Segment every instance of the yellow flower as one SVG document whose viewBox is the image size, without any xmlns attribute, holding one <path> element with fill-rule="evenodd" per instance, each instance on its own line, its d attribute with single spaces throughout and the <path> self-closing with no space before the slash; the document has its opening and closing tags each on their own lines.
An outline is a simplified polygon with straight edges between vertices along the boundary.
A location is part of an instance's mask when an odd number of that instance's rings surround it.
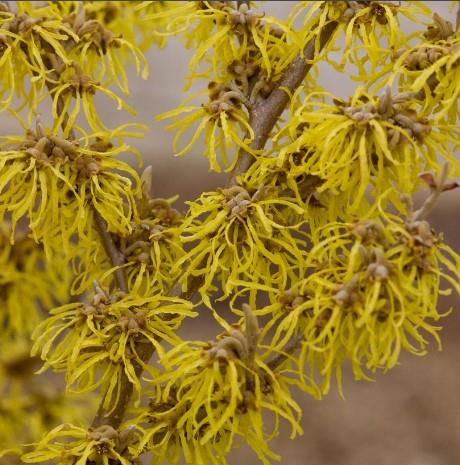
<svg viewBox="0 0 460 465">
<path fill-rule="evenodd" d="M 190 62 L 193 80 L 195 70 L 200 66 L 199 77 L 210 73 L 215 76 L 220 74 L 236 60 L 249 60 L 259 68 L 263 70 L 265 76 L 269 78 L 278 77 L 280 72 L 287 66 L 295 55 L 302 48 L 302 43 L 297 37 L 286 21 L 281 21 L 276 18 L 257 11 L 244 3 L 235 8 L 231 3 L 225 2 L 169 2 L 174 6 L 156 14 L 146 16 L 146 20 L 165 20 L 166 24 L 164 33 L 170 35 L 177 35 L 184 31 L 187 47 L 197 48 Z M 209 64 L 209 68 L 204 71 L 200 68 L 204 63 Z"/>
<path fill-rule="evenodd" d="M 319 383 L 324 394 L 328 392 L 334 372 L 341 390 L 342 364 L 349 359 L 356 379 L 369 379 L 368 372 L 379 369 L 388 370 L 397 365 L 402 350 L 419 355 L 424 355 L 428 342 L 425 335 L 432 336 L 440 346 L 438 332 L 440 328 L 434 324 L 444 315 L 438 311 L 438 296 L 448 294 L 452 289 L 459 294 L 460 257 L 437 236 L 426 221 L 404 221 L 389 214 L 384 221 L 372 217 L 353 224 L 336 223 L 317 231 L 312 240 L 315 245 L 308 254 L 308 264 L 314 271 L 293 282 L 289 291 L 276 291 L 271 294 L 272 304 L 259 314 L 273 314 L 273 320 L 265 330 L 266 335 L 272 327 L 277 329 L 270 345 L 281 352 L 299 333 L 303 338 L 302 349 L 297 364 L 303 380 L 305 372 Z M 448 289 L 440 288 L 447 283 Z"/>
<path fill-rule="evenodd" d="M 131 43 L 139 46 L 142 50 L 146 50 L 154 43 L 160 47 L 165 45 L 166 37 L 155 33 L 156 29 L 164 28 L 164 21 L 159 20 L 155 21 L 147 20 L 147 15 L 151 16 L 156 13 L 160 13 L 173 7 L 171 2 L 119 2 L 109 2 L 105 1 L 91 2 L 66 1 L 64 2 L 59 2 L 56 6 L 64 17 L 75 15 L 84 16 L 86 20 L 91 21 L 95 20 L 114 33 L 119 34 Z"/>
<path fill-rule="evenodd" d="M 390 82 L 396 78 L 400 78 L 398 84 L 400 89 L 413 92 L 415 98 L 421 99 L 422 115 L 431 115 L 435 121 L 446 120 L 452 124 L 456 124 L 459 115 L 458 104 L 460 93 L 460 37 L 453 35 L 436 41 L 426 42 L 406 50 L 398 51 L 399 56 L 394 64 L 394 73 Z"/>
<path fill-rule="evenodd" d="M 352 1 L 317 1 L 315 2 L 299 2 L 291 14 L 291 25 L 304 13 L 303 25 L 301 31 L 304 37 L 304 43 L 316 37 L 316 45 L 319 50 L 319 31 L 327 24 L 334 21 L 338 22 L 339 26 L 324 51 L 326 55 L 325 59 L 343 73 L 346 65 L 349 61 L 358 68 L 358 74 L 352 78 L 368 83 L 391 71 L 391 53 L 395 48 L 407 43 L 407 35 L 403 33 L 399 21 L 399 16 L 404 16 L 415 22 L 423 22 L 432 12 L 423 2 L 411 1 L 400 3 L 385 1 L 360 2 Z M 337 43 L 342 37 L 345 41 L 345 47 L 340 46 L 340 61 L 335 60 L 326 54 L 337 49 Z"/>
<path fill-rule="evenodd" d="M 185 218 L 182 229 L 182 239 L 184 243 L 192 243 L 192 248 L 177 263 L 178 267 L 186 266 L 181 278 L 183 288 L 187 290 L 187 280 L 191 277 L 202 277 L 203 281 L 199 289 L 203 302 L 210 307 L 209 291 L 214 290 L 213 279 L 218 277 L 222 291 L 222 297 L 228 296 L 240 286 L 257 288 L 257 283 L 269 284 L 285 282 L 289 274 L 302 262 L 304 242 L 301 238 L 301 232 L 296 236 L 290 232 L 297 229 L 305 222 L 305 208 L 296 204 L 290 197 L 278 196 L 278 192 L 270 187 L 261 187 L 254 192 L 238 186 L 215 192 L 204 193 L 196 202 L 190 202 L 189 215 Z"/>
<path fill-rule="evenodd" d="M 71 424 L 61 424 L 45 435 L 38 443 L 34 444 L 35 451 L 24 454 L 21 458 L 25 463 L 34 463 L 47 462 L 51 460 L 59 460 L 59 465 L 90 465 L 97 461 L 104 464 L 108 464 L 114 461 L 121 465 L 134 465 L 139 462 L 132 457 L 128 449 L 131 438 L 131 430 L 118 431 L 108 425 L 104 425 L 97 428 L 88 430 Z"/>
<path fill-rule="evenodd" d="M 308 209 L 308 221 L 311 228 L 316 228 L 328 221 L 334 221 L 338 218 L 337 210 L 334 206 L 335 200 L 341 200 L 338 196 L 331 196 L 328 191 L 318 192 L 319 187 L 324 183 L 324 179 L 311 173 L 305 165 L 310 153 L 306 150 L 301 150 L 284 159 L 281 165 L 276 152 L 271 156 L 259 156 L 245 173 L 239 177 L 239 183 L 253 190 L 257 190 L 257 186 L 266 186 L 281 191 L 285 197 L 291 197 L 295 203 Z M 344 202 L 340 202 L 340 212 L 344 207 Z"/>
<path fill-rule="evenodd" d="M 0 47 L 2 54 L 0 62 L 2 85 L 2 96 L 8 88 L 8 95 L 1 105 L 2 109 L 9 108 L 15 93 L 30 109 L 35 109 L 39 102 L 39 95 L 49 81 L 48 74 L 49 70 L 46 60 L 46 55 L 54 55 L 67 64 L 69 60 L 63 44 L 71 38 L 78 39 L 74 32 L 62 22 L 62 18 L 58 18 L 51 14 L 52 9 L 49 7 L 31 8 L 31 2 L 17 2 L 17 13 L 10 12 L 7 6 L 3 5 L 0 12 Z"/>
<path fill-rule="evenodd" d="M 78 62 L 85 75 L 91 76 L 95 81 L 114 82 L 121 91 L 127 94 L 129 93 L 128 82 L 126 71 L 126 63 L 133 61 L 137 72 L 146 80 L 148 74 L 148 68 L 146 60 L 143 54 L 132 39 L 134 38 L 132 32 L 127 35 L 131 40 L 127 39 L 117 31 L 108 28 L 103 15 L 95 18 L 88 4 L 84 7 L 74 2 L 64 5 L 68 2 L 61 2 L 57 5 L 53 5 L 53 14 L 61 18 L 61 22 L 73 32 L 72 39 L 65 44 L 68 55 L 68 60 Z M 125 23 L 123 29 L 132 28 L 133 24 Z M 123 8 L 132 9 L 124 4 Z"/>
<path fill-rule="evenodd" d="M 133 186 L 132 178 L 138 184 L 138 174 L 126 163 L 115 159 L 114 156 L 129 149 L 126 145 L 114 147 L 108 139 L 123 134 L 118 129 L 112 133 L 94 134 L 96 141 L 90 144 L 91 136 L 81 137 L 80 142 L 63 138 L 53 133 L 44 131 L 39 123 L 34 131 L 28 130 L 25 136 L 5 136 L 1 144 L 0 159 L 0 219 L 6 214 L 11 214 L 12 238 L 18 221 L 25 217 L 29 219 L 30 230 L 36 240 L 43 240 L 48 255 L 54 246 L 59 248 L 62 240 L 64 250 L 68 250 L 71 236 L 76 233 L 83 237 L 95 208 L 107 223 L 109 231 L 125 233 L 131 230 L 130 220 L 134 214 L 134 198 L 138 186 Z"/>
<path fill-rule="evenodd" d="M 223 323 L 226 330 L 214 343 L 184 343 L 172 349 L 160 360 L 167 370 L 164 374 L 157 375 L 150 381 L 155 389 L 148 407 L 140 409 L 140 414 L 135 420 L 141 434 L 139 452 L 150 451 L 158 458 L 153 463 L 162 463 L 166 455 L 173 463 L 178 463 L 182 454 L 186 464 L 226 464 L 226 456 L 238 440 L 243 439 L 254 451 L 263 463 L 268 464 L 270 458 L 279 458 L 268 448 L 267 441 L 278 433 L 279 421 L 282 417 L 291 424 L 291 438 L 302 432 L 299 422 L 300 409 L 291 396 L 288 385 L 280 374 L 273 373 L 257 352 L 258 336 L 258 327 L 249 307 L 245 306 L 246 323 L 235 327 Z M 268 434 L 264 428 L 263 411 L 270 412 L 274 415 L 274 431 Z"/>
<path fill-rule="evenodd" d="M 205 149 L 204 154 L 209 160 L 210 169 L 220 173 L 221 167 L 218 158 L 222 159 L 223 164 L 227 171 L 231 171 L 235 165 L 237 158 L 229 159 L 227 152 L 229 148 L 238 147 L 250 153 L 256 152 L 247 145 L 254 139 L 254 132 L 248 121 L 248 115 L 244 105 L 247 99 L 240 91 L 231 89 L 223 84 L 212 82 L 209 85 L 209 103 L 198 106 L 182 106 L 160 115 L 155 119 L 160 120 L 168 118 L 174 118 L 174 123 L 168 126 L 167 129 L 178 129 L 173 142 L 173 146 L 177 156 L 182 156 L 190 150 L 204 131 L 205 135 Z M 189 143 L 178 152 L 177 145 L 184 132 L 198 123 L 198 125 Z M 192 113 L 180 119 L 176 118 L 183 113 Z"/>
<path fill-rule="evenodd" d="M 116 293 L 112 295 L 96 286 L 94 295 L 89 303 L 73 303 L 56 308 L 50 311 L 51 316 L 38 326 L 33 335 L 34 343 L 32 354 L 39 354 L 45 362 L 43 370 L 51 366 L 52 370 L 66 372 L 67 386 L 76 392 L 91 391 L 102 385 L 106 388 L 108 393 L 104 400 L 104 408 L 108 409 L 115 403 L 120 393 L 117 387 L 123 372 L 134 386 L 139 396 L 140 386 L 138 369 L 145 366 L 137 352 L 136 343 L 151 345 L 160 355 L 164 352 L 158 340 L 164 340 L 171 345 L 178 342 L 175 332 L 185 316 L 195 316 L 191 304 L 183 300 L 163 297 L 158 295 L 150 297 L 139 297 L 133 294 Z"/>
<path fill-rule="evenodd" d="M 136 205 L 138 216 L 131 221 L 131 232 L 123 235 L 112 235 L 114 243 L 124 258 L 123 268 L 127 278 L 128 290 L 143 296 L 148 296 L 159 292 L 166 295 L 176 281 L 179 272 L 176 267 L 176 263 L 184 254 L 183 245 L 180 239 L 180 228 L 183 219 L 181 214 L 171 206 L 175 199 L 150 198 L 150 181 L 145 179 L 151 176 L 151 166 L 142 174 L 142 197 L 136 200 Z M 69 255 L 75 257 L 72 263 L 76 278 L 73 283 L 72 294 L 81 294 L 91 288 L 95 279 L 102 283 L 106 283 L 108 279 L 113 278 L 113 273 L 120 267 L 114 267 L 103 248 L 99 234 L 94 226 L 90 225 L 84 240 L 85 247 L 76 244 L 75 251 L 71 251 Z"/>
<path fill-rule="evenodd" d="M 176 262 L 184 255 L 183 246 L 180 237 L 180 229 L 183 219 L 179 212 L 171 207 L 171 201 L 164 199 L 147 199 L 143 211 L 139 212 L 140 220 L 133 224 L 133 233 L 120 241 L 120 249 L 127 261 L 128 279 L 131 288 L 144 294 L 158 286 L 165 294 L 177 278 Z"/>
<path fill-rule="evenodd" d="M 455 143 L 459 136 L 458 128 L 452 125 L 439 124 L 418 115 L 417 106 L 411 100 L 411 93 L 403 93 L 392 96 L 389 87 L 380 98 L 371 97 L 360 88 L 347 103 L 335 97 L 334 104 L 323 102 L 312 93 L 294 112 L 288 125 L 275 136 L 279 150 L 279 166 L 285 166 L 288 159 L 296 154 L 306 154 L 298 167 L 293 167 L 291 176 L 306 174 L 316 176 L 325 181 L 317 188 L 318 192 L 326 191 L 345 200 L 345 207 L 349 204 L 351 212 L 364 211 L 369 207 L 364 195 L 371 186 L 370 194 L 377 199 L 394 186 L 394 194 L 389 198 L 399 210 L 404 211 L 405 207 L 398 198 L 397 192 L 412 193 L 417 186 L 419 173 L 428 169 L 440 172 L 439 155 L 452 164 L 455 173 L 459 172 L 460 164 L 451 152 L 450 143 Z M 283 135 L 288 135 L 289 139 L 285 140 Z"/>
<path fill-rule="evenodd" d="M 106 84 L 103 84 L 93 81 L 89 75 L 84 74 L 79 64 L 74 61 L 70 66 L 60 69 L 56 66 L 59 71 L 59 83 L 55 84 L 50 92 L 53 100 L 52 112 L 54 120 L 53 131 L 58 132 L 60 127 L 64 124 L 63 133 L 64 137 L 68 137 L 70 132 L 75 126 L 75 122 L 82 109 L 89 127 L 94 131 L 107 130 L 106 126 L 102 122 L 94 104 L 94 95 L 98 92 L 103 93 L 117 103 L 117 110 L 124 109 L 133 114 L 135 113 L 131 107 L 113 92 L 108 89 Z"/>
</svg>

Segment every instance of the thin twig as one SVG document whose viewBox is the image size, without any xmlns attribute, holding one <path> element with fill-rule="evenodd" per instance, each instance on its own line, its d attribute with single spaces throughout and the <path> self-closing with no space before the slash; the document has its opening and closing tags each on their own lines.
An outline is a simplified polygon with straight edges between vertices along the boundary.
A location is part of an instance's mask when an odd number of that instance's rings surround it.
<svg viewBox="0 0 460 465">
<path fill-rule="evenodd" d="M 288 343 L 282 352 L 277 354 L 267 362 L 267 366 L 272 370 L 276 369 L 283 362 L 288 359 L 289 355 L 293 354 L 296 350 L 300 348 L 302 343 L 304 339 L 303 335 L 297 335 Z"/>
<path fill-rule="evenodd" d="M 440 196 L 444 190 L 448 175 L 449 167 L 448 163 L 444 163 L 440 174 L 435 184 L 431 189 L 431 193 L 430 194 L 419 209 L 413 213 L 411 220 L 412 223 L 423 220 L 428 216 L 435 206 Z"/>
<path fill-rule="evenodd" d="M 93 211 L 96 228 L 101 239 L 105 251 L 113 266 L 120 267 L 125 264 L 125 257 L 118 249 L 115 244 L 111 233 L 107 229 L 107 224 L 98 211 L 93 206 Z M 123 268 L 117 268 L 114 274 L 119 289 L 124 292 L 128 292 L 128 287 L 125 273 Z"/>
</svg>

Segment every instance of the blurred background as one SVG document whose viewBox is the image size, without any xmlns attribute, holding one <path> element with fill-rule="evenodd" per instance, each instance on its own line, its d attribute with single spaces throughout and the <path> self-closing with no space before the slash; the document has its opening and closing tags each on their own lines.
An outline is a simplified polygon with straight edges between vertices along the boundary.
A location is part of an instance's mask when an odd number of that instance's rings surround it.
<svg viewBox="0 0 460 465">
<path fill-rule="evenodd" d="M 445 326 L 441 334 L 445 350 L 438 352 L 434 343 L 430 344 L 430 352 L 426 357 L 403 356 L 400 365 L 387 374 L 377 374 L 374 383 L 353 381 L 349 375 L 344 382 L 344 400 L 334 391 L 319 402 L 298 392 L 297 399 L 304 412 L 303 422 L 304 436 L 289 441 L 287 430 L 272 442 L 273 449 L 282 456 L 281 462 L 286 465 L 460 465 L 460 302 L 446 299 L 442 303 L 443 307 L 455 306 L 453 313 L 442 321 Z M 226 183 L 227 175 L 208 172 L 208 162 L 201 156 L 198 144 L 193 153 L 182 158 L 172 157 L 172 133 L 165 131 L 166 122 L 155 122 L 154 116 L 177 106 L 187 96 L 182 92 L 190 54 L 179 40 L 170 39 L 166 48 L 162 50 L 152 47 L 147 56 L 150 66 L 150 77 L 145 82 L 132 73 L 131 84 L 132 95 L 127 101 L 139 112 L 135 117 L 116 111 L 111 101 L 100 99 L 101 118 L 110 128 L 132 120 L 149 125 L 145 139 L 132 141 L 144 156 L 145 164 L 153 164 L 154 180 L 154 195 L 161 197 L 170 197 L 180 193 L 179 209 L 185 210 L 182 202 L 195 198 L 205 190 L 211 190 Z M 459 251 L 460 247 L 460 191 L 446 192 L 431 217 L 433 227 L 443 232 L 448 243 Z M 345 97 L 354 91 L 354 83 L 342 75 L 337 75 L 329 66 L 321 70 L 320 82 L 326 89 Z M 189 339 L 212 338 L 215 332 L 215 326 L 206 314 L 197 321 L 192 321 L 184 328 L 183 335 Z M 285 17 L 296 1 L 270 1 L 260 7 L 269 14 Z M 229 463 L 259 463 L 253 453 L 243 447 L 232 453 Z M 449 10 L 449 2 L 439 1 L 425 3 L 446 18 L 454 18 L 455 13 Z M 2 116 L 2 132 L 7 133 L 17 126 L 14 121 Z M 205 89 L 207 82 L 200 82 L 193 87 L 197 90 Z M 417 29 L 416 25 L 404 23 L 408 32 Z"/>
</svg>

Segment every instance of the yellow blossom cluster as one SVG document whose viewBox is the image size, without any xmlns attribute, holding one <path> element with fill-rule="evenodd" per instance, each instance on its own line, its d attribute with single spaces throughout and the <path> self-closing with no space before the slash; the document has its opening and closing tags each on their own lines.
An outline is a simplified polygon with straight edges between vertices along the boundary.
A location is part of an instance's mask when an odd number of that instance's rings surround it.
<svg viewBox="0 0 460 465">
<path fill-rule="evenodd" d="M 423 106 L 423 114 L 432 116 L 434 120 L 455 124 L 459 115 L 458 98 L 460 94 L 460 37 L 459 32 L 454 30 L 452 23 L 435 13 L 433 17 L 433 24 L 429 27 L 424 35 L 425 40 L 413 47 L 398 48 L 395 53 L 394 70 L 389 82 L 399 78 L 398 84 L 400 88 L 414 93 L 414 96 L 420 100 Z"/>
<path fill-rule="evenodd" d="M 225 330 L 215 341 L 210 343 L 186 342 L 175 347 L 160 359 L 167 370 L 163 375 L 156 375 L 150 382 L 154 389 L 148 406 L 138 409 L 135 421 L 140 437 L 139 452 L 146 449 L 154 453 L 154 465 L 163 463 L 165 456 L 172 465 L 184 460 L 186 464 L 226 464 L 226 454 L 244 439 L 263 463 L 268 464 L 270 460 L 278 457 L 267 447 L 267 441 L 278 432 L 280 419 L 286 419 L 291 425 L 291 438 L 302 432 L 299 422 L 300 408 L 291 398 L 289 383 L 282 376 L 274 373 L 266 362 L 266 357 L 259 353 L 258 344 L 259 329 L 255 318 L 249 306 L 244 306 L 245 316 L 238 325 L 231 326 L 221 320 Z M 274 429 L 270 434 L 264 430 L 263 411 L 274 414 Z"/>
<path fill-rule="evenodd" d="M 16 96 L 22 102 L 19 109 L 27 107 L 30 120 L 36 107 L 51 94 L 54 100 L 53 116 L 57 128 L 68 109 L 71 115 L 65 123 L 65 136 L 67 136 L 79 113 L 83 114 L 90 128 L 95 131 L 105 128 L 92 101 L 96 91 L 103 93 L 115 101 L 119 109 L 129 107 L 113 92 L 107 87 L 113 83 L 124 93 L 128 93 L 128 82 L 125 66 L 127 62 L 133 62 L 144 79 L 148 74 L 146 62 L 127 20 L 136 18 L 138 24 L 144 24 L 143 16 L 148 13 L 134 8 L 122 8 L 115 1 L 111 7 L 107 4 L 98 6 L 96 2 L 38 2 L 19 1 L 13 10 L 4 2 L 0 9 L 0 33 L 2 56 L 0 61 L 1 79 L 1 110 L 10 110 Z M 123 30 L 130 30 L 128 40 L 119 28 L 123 22 Z M 148 34 L 147 43 L 151 43 L 152 34 Z"/>
<path fill-rule="evenodd" d="M 204 131 L 206 146 L 204 154 L 209 160 L 210 169 L 217 172 L 221 172 L 219 157 L 229 172 L 235 167 L 236 157 L 231 158 L 227 153 L 229 148 L 235 146 L 253 153 L 248 143 L 254 138 L 254 134 L 245 111 L 244 103 L 248 99 L 238 90 L 233 90 L 225 85 L 212 82 L 209 85 L 209 102 L 200 106 L 182 106 L 161 115 L 156 119 L 175 118 L 174 122 L 168 126 L 168 129 L 178 129 L 173 142 L 173 146 L 176 156 L 180 156 L 190 151 Z M 193 135 L 187 145 L 178 151 L 177 146 L 183 134 L 198 122 Z M 180 119 L 175 117 L 185 113 L 192 113 Z M 243 138 L 240 133 L 248 133 L 249 137 Z"/>
<path fill-rule="evenodd" d="M 6 214 L 11 216 L 12 238 L 17 224 L 24 216 L 29 219 L 29 226 L 34 238 L 42 241 L 48 253 L 52 248 L 52 244 L 58 247 L 68 248 L 73 233 L 83 238 L 94 208 L 107 223 L 109 230 L 121 233 L 131 231 L 130 220 L 134 214 L 136 186 L 139 182 L 137 172 L 126 163 L 113 157 L 130 149 L 127 145 L 114 146 L 106 133 L 83 137 L 79 140 L 66 139 L 51 131 L 46 131 L 38 122 L 35 131 L 29 130 L 23 136 L 4 136 L 0 142 L 0 219 L 4 219 Z"/>
<path fill-rule="evenodd" d="M 90 465 L 96 462 L 107 464 L 115 462 L 121 465 L 135 465 L 139 463 L 133 459 L 128 449 L 131 433 L 129 429 L 119 432 L 109 425 L 105 425 L 87 430 L 72 424 L 62 424 L 52 430 L 37 443 L 35 451 L 25 454 L 21 457 L 24 463 L 35 463 L 48 462 L 52 460 L 59 460 L 59 465 Z"/>
<path fill-rule="evenodd" d="M 152 346 L 160 355 L 163 351 L 159 342 L 163 340 L 173 345 L 177 343 L 176 331 L 184 317 L 197 315 L 192 311 L 192 305 L 181 299 L 166 298 L 158 294 L 150 297 L 139 297 L 132 294 L 110 293 L 95 284 L 95 291 L 88 303 L 77 302 L 58 307 L 50 311 L 50 316 L 37 327 L 32 336 L 35 341 L 31 355 L 39 355 L 45 362 L 42 371 L 50 367 L 54 370 L 66 373 L 67 387 L 74 392 L 92 391 L 101 386 L 106 387 L 107 393 L 104 399 L 104 406 L 108 409 L 117 402 L 120 392 L 120 379 L 124 374 L 140 395 L 139 368 L 144 367 L 145 361 L 138 352 L 140 346 Z"/>
<path fill-rule="evenodd" d="M 301 48 L 302 44 L 297 38 L 295 31 L 289 26 L 287 22 L 265 14 L 250 6 L 246 2 L 236 5 L 232 2 L 196 1 L 198 2 L 171 2 L 172 8 L 146 17 L 146 19 L 165 19 L 164 35 L 177 35 L 183 32 L 187 47 L 192 47 L 196 49 L 190 63 L 192 73 L 198 68 L 197 73 L 198 77 L 203 71 L 197 67 L 204 63 L 210 67 L 203 73 L 218 75 L 225 71 L 227 66 L 234 65 L 236 60 L 244 63 L 250 59 L 252 66 L 263 69 L 266 77 L 277 76 L 285 68 Z"/>
<path fill-rule="evenodd" d="M 341 215 L 363 211 L 369 207 L 367 193 L 375 199 L 385 197 L 384 193 L 392 192 L 396 195 L 386 195 L 403 212 L 405 208 L 399 199 L 399 193 L 413 193 L 418 186 L 417 174 L 427 170 L 440 171 L 439 157 L 450 162 L 454 176 L 460 174 L 460 164 L 451 150 L 451 144 L 457 144 L 460 134 L 457 126 L 434 121 L 419 114 L 420 109 L 412 98 L 413 94 L 407 91 L 393 96 L 388 86 L 380 97 L 371 96 L 360 87 L 348 102 L 324 93 L 312 93 L 294 107 L 290 122 L 275 135 L 278 167 L 288 172 L 285 177 L 298 182 L 299 177 L 304 176 L 308 192 L 308 181 L 319 184 L 316 191 L 328 193 L 330 197 L 339 197 L 343 209 L 335 212 Z M 262 169 L 252 171 L 251 183 L 262 182 L 267 175 Z"/>
<path fill-rule="evenodd" d="M 229 172 L 234 168 L 236 161 L 235 153 L 227 153 L 235 148 L 257 154 L 250 144 L 254 139 L 254 133 L 249 121 L 249 114 L 257 99 L 270 94 L 282 72 L 304 46 L 288 23 L 259 12 L 244 2 L 236 7 L 232 2 L 205 2 L 177 2 L 177 6 L 152 17 L 169 20 L 164 34 L 185 33 L 187 46 L 197 48 L 190 62 L 190 83 L 197 77 L 209 79 L 208 91 L 209 101 L 198 106 L 188 105 L 189 101 L 201 95 L 193 95 L 177 108 L 161 115 L 157 119 L 174 118 L 174 122 L 166 128 L 178 130 L 174 140 L 174 149 L 177 155 L 183 155 L 191 149 L 203 133 L 206 142 L 204 155 L 208 158 L 211 171 L 220 171 L 222 164 Z M 177 144 L 182 135 L 193 126 L 195 131 L 187 144 L 178 151 Z M 192 113 L 180 119 L 179 115 Z"/>
<path fill-rule="evenodd" d="M 447 314 L 439 297 L 459 293 L 460 258 L 426 220 L 441 194 L 460 186 L 446 176 L 460 176 L 458 112 L 459 28 L 418 2 L 356 1 L 298 2 L 286 21 L 265 14 L 251 1 L 202 1 L 182 2 L 32 2 L 0 3 L 0 111 L 8 112 L 20 122 L 25 134 L 0 137 L 0 342 L 6 349 L 0 355 L 0 462 L 75 465 L 139 465 L 148 452 L 154 465 L 226 465 L 229 451 L 246 443 L 264 465 L 280 458 L 268 444 L 288 422 L 292 437 L 302 433 L 300 408 L 293 397 L 292 386 L 318 399 L 330 390 L 334 376 L 342 393 L 342 371 L 349 364 L 356 379 L 369 379 L 376 370 L 386 371 L 398 364 L 403 351 L 422 356 L 432 339 L 441 347 L 438 321 Z M 172 120 L 176 156 L 188 153 L 204 139 L 210 170 L 232 172 L 227 186 L 204 192 L 182 213 L 175 204 L 177 197 L 163 198 L 152 195 L 154 165 L 140 174 L 121 158 L 127 152 L 139 153 L 125 143 L 144 125 L 126 124 L 111 131 L 101 118 L 95 95 L 105 96 L 119 108 L 135 113 L 124 99 L 129 92 L 127 65 L 132 64 L 144 79 L 149 74 L 143 52 L 153 44 L 162 47 L 169 36 L 180 36 L 193 51 L 185 88 L 203 78 L 208 88 L 191 96 L 180 106 L 155 118 Z M 349 100 L 325 91 L 317 81 L 320 58 L 342 73 L 352 67 L 351 77 L 361 83 Z M 202 306 L 224 331 L 209 342 L 182 340 L 182 323 Z M 63 373 L 65 386 L 60 393 L 30 379 L 33 372 L 53 377 Z M 75 404 L 72 394 L 86 394 L 100 397 L 99 408 Z M 422 184 L 431 191 L 420 208 L 415 211 L 410 198 Z M 428 28 L 407 36 L 400 25 L 401 16 Z M 53 121 L 45 130 L 36 111 L 47 102 Z M 339 59 L 333 58 L 341 39 L 345 42 Z M 217 309 L 217 301 L 227 301 L 228 311 Z M 204 94 L 209 100 L 195 103 Z"/>
<path fill-rule="evenodd" d="M 153 290 L 158 288 L 166 294 L 178 277 L 176 263 L 184 254 L 183 244 L 180 238 L 180 233 L 183 217 L 178 210 L 172 208 L 171 204 L 173 199 L 147 198 L 139 212 L 139 220 L 133 224 L 133 232 L 128 236 L 120 239 L 120 249 L 125 256 L 130 289 L 136 290 L 140 289 L 142 294 L 145 295 Z"/>
<path fill-rule="evenodd" d="M 303 342 L 300 356 L 295 363 L 303 379 L 314 380 L 320 384 L 322 393 L 328 393 L 331 377 L 335 373 L 341 389 L 342 364 L 349 359 L 356 379 L 368 379 L 367 371 L 387 370 L 397 365 L 402 350 L 417 354 L 424 354 L 428 343 L 426 336 L 431 336 L 440 344 L 436 322 L 445 314 L 438 311 L 438 295 L 447 295 L 453 290 L 459 294 L 458 272 L 460 268 L 460 258 L 424 220 L 404 220 L 389 214 L 384 220 L 371 217 L 352 223 L 334 223 L 318 230 L 312 239 L 313 246 L 308 256 L 308 265 L 312 270 L 291 283 L 290 287 L 270 293 L 271 305 L 259 311 L 261 315 L 271 315 L 270 323 L 263 329 L 266 333 L 275 328 L 272 344 L 280 352 L 292 339 L 301 335 Z"/>
<path fill-rule="evenodd" d="M 319 48 L 318 31 L 331 22 L 336 22 L 338 27 L 324 51 L 324 59 L 341 72 L 345 71 L 346 63 L 351 63 L 357 68 L 358 74 L 353 75 L 355 79 L 369 83 L 391 70 L 392 51 L 408 43 L 409 37 L 402 29 L 399 17 L 405 17 L 413 22 L 427 24 L 432 10 L 422 2 L 416 1 L 395 2 L 391 1 L 335 1 L 331 2 L 319 1 L 301 1 L 295 6 L 290 17 L 290 22 L 296 22 L 301 15 L 303 23 L 301 30 L 304 35 L 306 41 L 315 37 Z M 340 50 L 341 60 L 333 59 L 329 53 Z M 340 39 L 344 40 L 344 46 L 337 44 Z"/>
<path fill-rule="evenodd" d="M 306 219 L 306 210 L 298 205 L 288 197 L 284 197 L 270 186 L 262 186 L 255 191 L 249 191 L 240 185 L 214 192 L 206 192 L 195 202 L 190 202 L 189 214 L 184 220 L 181 230 L 183 243 L 191 243 L 192 247 L 177 262 L 178 267 L 185 265 L 186 272 L 182 274 L 180 281 L 185 291 L 190 277 L 202 277 L 202 283 L 199 289 L 202 300 L 207 306 L 213 307 L 209 297 L 210 291 L 214 290 L 214 277 L 218 278 L 223 298 L 228 297 L 240 287 L 245 287 L 261 283 L 268 285 L 285 283 L 292 269 L 300 263 L 305 253 L 301 230 L 296 237 L 291 231 L 299 229 Z"/>
<path fill-rule="evenodd" d="M 85 247 L 71 247 L 70 254 L 73 258 L 72 262 L 75 278 L 72 284 L 72 294 L 80 294 L 92 288 L 94 279 L 102 283 L 109 283 L 115 274 L 121 270 L 126 276 L 128 290 L 143 296 L 148 296 L 157 292 L 167 294 L 175 282 L 178 276 L 177 262 L 184 254 L 184 245 L 180 238 L 183 215 L 171 206 L 177 198 L 168 199 L 156 198 L 151 198 L 152 167 L 148 166 L 144 171 L 141 177 L 141 188 L 139 194 L 135 199 L 135 207 L 136 215 L 132 218 L 127 233 L 113 235 L 112 239 L 115 246 L 123 259 L 123 263 L 114 266 L 103 249 L 98 231 L 98 226 L 92 217 L 84 239 Z"/>
</svg>

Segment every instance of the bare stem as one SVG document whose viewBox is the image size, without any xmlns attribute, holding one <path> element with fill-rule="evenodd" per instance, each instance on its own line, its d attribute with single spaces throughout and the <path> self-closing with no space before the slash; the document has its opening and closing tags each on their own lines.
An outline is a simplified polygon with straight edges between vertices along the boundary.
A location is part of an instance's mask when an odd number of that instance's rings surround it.
<svg viewBox="0 0 460 465">
<path fill-rule="evenodd" d="M 125 262 L 125 257 L 118 249 L 115 244 L 111 233 L 107 229 L 107 224 L 98 211 L 93 206 L 93 210 L 96 228 L 98 232 L 107 255 L 109 258 L 113 266 L 121 267 Z M 123 268 L 118 268 L 115 272 L 115 277 L 119 289 L 124 292 L 128 292 L 128 287 L 124 270 Z"/>
<path fill-rule="evenodd" d="M 312 66 L 311 60 L 314 58 L 317 38 L 313 37 L 307 44 L 302 53 L 297 56 L 288 67 L 276 88 L 272 91 L 268 97 L 257 104 L 250 110 L 249 119 L 250 124 L 254 131 L 254 139 L 250 145 L 252 149 L 259 150 L 263 149 L 274 126 L 289 102 L 291 93 L 297 89 L 305 78 Z M 250 153 L 242 150 L 239 154 L 237 163 L 230 180 L 230 184 L 236 184 L 236 178 L 249 169 L 255 159 Z M 319 48 L 320 50 L 327 44 L 338 24 L 337 22 L 330 22 L 321 30 L 319 40 Z"/>
<path fill-rule="evenodd" d="M 290 355 L 300 348 L 302 343 L 304 339 L 303 335 L 297 335 L 288 343 L 282 352 L 277 354 L 267 362 L 267 366 L 272 370 L 276 369 L 280 364 L 287 360 Z"/>
</svg>

